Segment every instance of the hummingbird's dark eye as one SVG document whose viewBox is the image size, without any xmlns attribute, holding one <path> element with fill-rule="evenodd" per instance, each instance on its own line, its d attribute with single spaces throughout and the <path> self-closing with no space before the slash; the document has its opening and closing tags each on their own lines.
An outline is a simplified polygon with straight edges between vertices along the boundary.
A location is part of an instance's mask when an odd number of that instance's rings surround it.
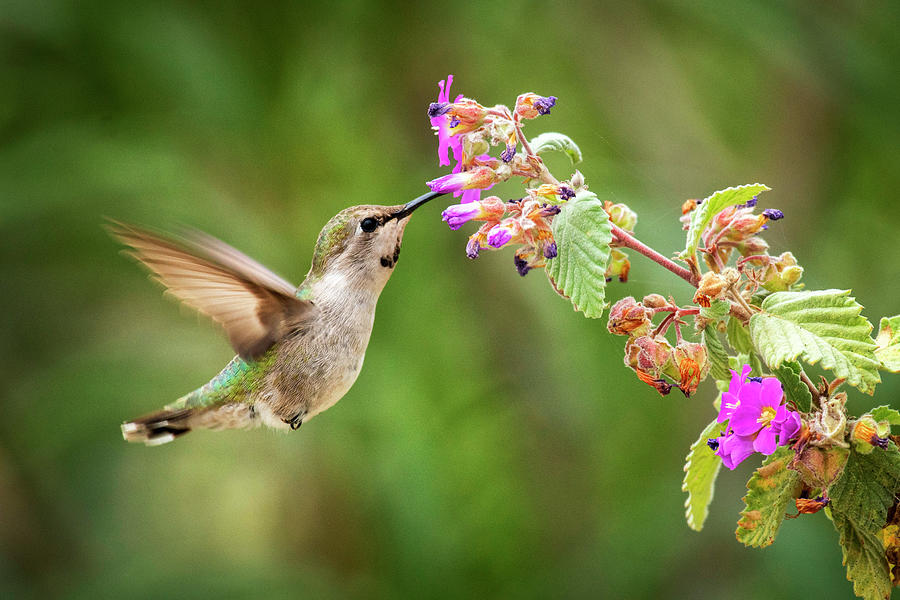
<svg viewBox="0 0 900 600">
<path fill-rule="evenodd" d="M 371 233 L 376 229 L 379 224 L 377 219 L 370 217 L 361 220 L 360 226 L 363 232 Z"/>
</svg>

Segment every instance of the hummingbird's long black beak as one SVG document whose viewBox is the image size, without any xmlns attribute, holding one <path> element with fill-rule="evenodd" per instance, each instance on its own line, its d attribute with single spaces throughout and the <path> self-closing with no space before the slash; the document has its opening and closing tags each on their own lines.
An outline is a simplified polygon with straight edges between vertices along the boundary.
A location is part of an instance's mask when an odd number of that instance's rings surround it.
<svg viewBox="0 0 900 600">
<path fill-rule="evenodd" d="M 400 219 L 407 217 L 409 215 L 420 206 L 435 198 L 446 194 L 446 192 L 429 192 L 405 204 L 402 209 L 401 209 L 392 215 L 393 218 Z"/>
</svg>

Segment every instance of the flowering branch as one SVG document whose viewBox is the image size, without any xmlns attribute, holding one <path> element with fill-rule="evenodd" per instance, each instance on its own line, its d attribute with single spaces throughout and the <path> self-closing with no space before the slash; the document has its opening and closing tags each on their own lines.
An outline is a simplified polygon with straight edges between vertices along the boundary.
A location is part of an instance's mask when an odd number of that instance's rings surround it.
<svg viewBox="0 0 900 600">
<path fill-rule="evenodd" d="M 900 452 L 890 426 L 900 424 L 900 412 L 884 405 L 854 419 L 846 411 L 847 393 L 836 391 L 843 382 L 871 395 L 880 379 L 879 370 L 900 371 L 900 315 L 883 319 L 877 341 L 870 338 L 871 325 L 861 314 L 862 307 L 843 290 L 806 291 L 799 282 L 804 271 L 790 252 L 770 256 L 762 232 L 785 215 L 772 207 L 756 213 L 759 194 L 770 189 L 759 183 L 723 189 L 702 200 L 686 200 L 681 207 L 687 246 L 678 256 L 687 269 L 634 237 L 638 215 L 623 203 L 600 202 L 577 170 L 566 180 L 558 180 L 543 163 L 542 152 L 563 151 L 577 164 L 582 156 L 572 139 L 558 133 L 543 133 L 529 141 L 523 133 L 524 122 L 549 113 L 557 98 L 529 93 L 518 96 L 513 110 L 501 105 L 488 108 L 461 96 L 449 102 L 449 80 L 427 112 L 439 139 L 440 164 L 450 165 L 449 152 L 457 161 L 452 173 L 428 182 L 433 191 L 452 192 L 463 200 L 443 211 L 442 218 L 454 231 L 470 221 L 483 222 L 465 246 L 468 258 L 477 258 L 481 250 L 517 245 L 513 259 L 520 276 L 545 266 L 553 288 L 591 318 L 604 314 L 607 283 L 614 278 L 625 284 L 631 267 L 626 249 L 643 255 L 695 287 L 691 306 L 679 306 L 673 297 L 652 292 L 640 300 L 623 297 L 609 309 L 607 331 L 625 337 L 624 364 L 642 381 L 664 396 L 676 388 L 689 398 L 710 374 L 719 390 L 716 416 L 692 447 L 684 468 L 688 526 L 702 529 L 720 466 L 732 469 L 756 454 L 767 458 L 748 483 L 747 507 L 738 523 L 737 539 L 750 547 L 771 544 L 792 502 L 800 515 L 811 515 L 828 506 L 843 547 L 849 577 L 858 596 L 884 598 L 900 580 Z M 503 202 L 497 195 L 481 199 L 480 192 L 517 176 L 527 184 L 522 197 Z M 837 379 L 816 387 L 800 362 L 833 370 Z M 498 158 L 489 155 L 493 146 L 504 146 Z"/>
</svg>

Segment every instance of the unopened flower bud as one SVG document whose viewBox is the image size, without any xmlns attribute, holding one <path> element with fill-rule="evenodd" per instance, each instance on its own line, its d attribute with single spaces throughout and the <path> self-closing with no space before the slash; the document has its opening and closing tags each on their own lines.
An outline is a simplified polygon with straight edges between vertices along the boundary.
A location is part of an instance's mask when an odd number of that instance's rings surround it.
<svg viewBox="0 0 900 600">
<path fill-rule="evenodd" d="M 583 175 L 580 171 L 576 170 L 571 179 L 570 182 L 571 187 L 577 192 L 585 187 L 585 180 Z"/>
<path fill-rule="evenodd" d="M 557 99 L 555 96 L 543 97 L 533 93 L 528 93 L 518 96 L 516 103 L 515 112 L 520 118 L 527 119 L 533 119 L 541 115 L 549 114 L 552 107 L 555 106 Z"/>
<path fill-rule="evenodd" d="M 743 256 L 751 256 L 765 254 L 769 247 L 768 243 L 762 238 L 757 236 L 753 236 L 743 241 L 736 245 L 738 252 Z"/>
<path fill-rule="evenodd" d="M 500 223 L 494 226 L 488 231 L 486 240 L 489 245 L 495 248 L 499 248 L 503 246 L 519 236 L 522 230 L 522 226 L 517 219 L 509 218 L 504 220 Z"/>
<path fill-rule="evenodd" d="M 815 498 L 816 499 L 804 498 L 799 498 L 795 499 L 795 504 L 797 509 L 800 514 L 815 514 L 830 504 L 830 500 L 827 495 L 823 495 Z"/>
<path fill-rule="evenodd" d="M 488 188 L 499 181 L 497 174 L 490 167 L 476 167 L 467 171 L 456 173 L 452 173 L 428 182 L 427 183 L 431 190 L 437 192 L 445 193 L 471 189 L 484 189 Z"/>
<path fill-rule="evenodd" d="M 621 203 L 613 204 L 607 200 L 604 207 L 609 216 L 611 222 L 621 228 L 629 232 L 633 232 L 638 220 L 637 214 L 625 204 Z"/>
<path fill-rule="evenodd" d="M 648 335 L 630 338 L 625 347 L 625 364 L 630 368 L 648 373 L 654 377 L 659 377 L 666 368 L 670 366 L 673 353 L 673 349 L 667 340 L 661 336 L 652 337 Z"/>
<path fill-rule="evenodd" d="M 645 296 L 642 300 L 642 304 L 646 307 L 651 308 L 661 308 L 669 305 L 669 303 L 663 296 L 659 294 L 654 293 Z"/>
<path fill-rule="evenodd" d="M 878 435 L 878 424 L 871 416 L 867 415 L 861 418 L 855 423 L 851 432 L 851 442 L 855 450 L 862 454 L 868 454 L 872 452 L 876 446 L 883 449 L 887 449 L 889 441 L 887 437 L 882 437 Z"/>
<path fill-rule="evenodd" d="M 679 374 L 679 387 L 685 396 L 690 396 L 697 388 L 699 384 L 707 376 L 710 366 L 706 349 L 703 344 L 683 341 L 676 346 L 674 353 L 674 358 Z"/>
<path fill-rule="evenodd" d="M 847 448 L 847 444 L 844 440 L 846 432 L 847 420 L 845 405 L 847 398 L 846 394 L 842 392 L 822 401 L 820 409 L 814 413 L 809 425 L 812 436 L 812 444 L 825 447 L 832 446 Z"/>
<path fill-rule="evenodd" d="M 614 277 L 618 277 L 619 281 L 623 283 L 627 281 L 630 270 L 630 262 L 626 253 L 614 247 L 611 252 L 610 260 L 605 274 L 606 280 L 609 281 Z"/>
<path fill-rule="evenodd" d="M 635 337 L 639 337 L 648 333 L 651 325 L 648 309 L 630 296 L 617 301 L 610 309 L 607 328 L 609 332 L 616 335 L 631 335 Z"/>
<path fill-rule="evenodd" d="M 797 261 L 791 252 L 784 252 L 772 263 L 773 269 L 767 275 L 769 277 L 764 284 L 765 288 L 770 291 L 788 291 L 790 287 L 798 282 L 802 276 L 803 272 L 803 268 L 797 264 Z"/>
<path fill-rule="evenodd" d="M 713 299 L 718 299 L 726 288 L 726 282 L 724 277 L 712 271 L 707 271 L 701 278 L 698 284 L 698 293 Z"/>
</svg>

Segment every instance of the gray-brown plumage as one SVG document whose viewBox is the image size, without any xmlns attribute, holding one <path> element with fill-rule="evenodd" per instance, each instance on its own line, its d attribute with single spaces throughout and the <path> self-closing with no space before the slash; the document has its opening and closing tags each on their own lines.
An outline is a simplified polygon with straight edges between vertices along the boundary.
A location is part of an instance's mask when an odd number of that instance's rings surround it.
<svg viewBox="0 0 900 600">
<path fill-rule="evenodd" d="M 238 355 L 211 381 L 158 412 L 126 423 L 121 427 L 126 440 L 160 445 L 195 428 L 219 429 L 252 427 L 260 424 L 295 429 L 336 402 L 350 389 L 360 370 L 372 328 L 377 300 L 397 261 L 404 229 L 413 210 L 439 194 L 427 194 L 403 206 L 353 206 L 333 217 L 318 236 L 310 270 L 301 286 L 294 286 L 230 246 L 201 232 L 189 231 L 175 237 L 113 221 L 108 227 L 112 236 L 131 248 L 130 254 L 146 265 L 173 296 L 221 324 Z"/>
</svg>

